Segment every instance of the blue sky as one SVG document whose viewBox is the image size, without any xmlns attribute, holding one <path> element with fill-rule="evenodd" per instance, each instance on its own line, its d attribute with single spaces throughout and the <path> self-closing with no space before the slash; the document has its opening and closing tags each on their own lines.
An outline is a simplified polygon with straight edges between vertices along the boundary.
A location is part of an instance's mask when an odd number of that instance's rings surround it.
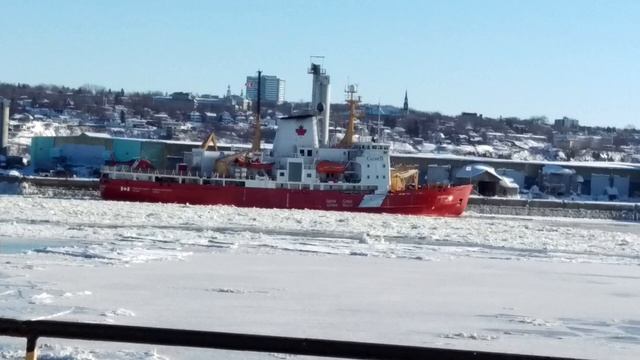
<svg viewBox="0 0 640 360">
<path fill-rule="evenodd" d="M 310 76 L 306 74 L 310 55 L 325 55 L 324 65 L 332 77 L 332 99 L 341 102 L 346 81 L 358 83 L 364 101 L 401 105 L 406 88 L 412 108 L 451 114 L 470 111 L 492 116 L 521 116 L 546 115 L 551 119 L 563 116 L 576 117 L 586 124 L 625 126 L 631 124 L 640 125 L 640 1 L 541 0 L 531 1 L 504 0 L 378 1 L 119 1 L 39 1 L 24 0 L 3 2 L 0 26 L 0 82 L 51 83 L 77 86 L 88 83 L 129 90 L 191 91 L 201 93 L 223 94 L 228 83 L 237 94 L 247 76 L 260 68 L 267 74 L 277 75 L 287 81 L 286 97 L 290 100 L 310 99 Z"/>
</svg>

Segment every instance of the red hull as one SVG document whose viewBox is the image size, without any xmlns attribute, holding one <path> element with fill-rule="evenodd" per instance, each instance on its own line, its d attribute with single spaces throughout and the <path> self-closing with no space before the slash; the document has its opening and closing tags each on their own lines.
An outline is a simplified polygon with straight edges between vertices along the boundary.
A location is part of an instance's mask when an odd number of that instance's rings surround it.
<svg viewBox="0 0 640 360">
<path fill-rule="evenodd" d="M 350 193 L 335 191 L 252 188 L 235 186 L 225 186 L 186 184 L 171 184 L 141 181 L 102 179 L 100 185 L 101 197 L 108 200 L 173 203 L 185 203 L 197 205 L 228 205 L 242 207 L 301 209 L 400 214 L 446 216 L 459 216 L 465 210 L 472 187 L 467 185 L 443 188 L 424 188 L 416 190 L 388 194 L 368 203 L 369 207 L 363 206 L 366 195 L 358 193 Z"/>
</svg>

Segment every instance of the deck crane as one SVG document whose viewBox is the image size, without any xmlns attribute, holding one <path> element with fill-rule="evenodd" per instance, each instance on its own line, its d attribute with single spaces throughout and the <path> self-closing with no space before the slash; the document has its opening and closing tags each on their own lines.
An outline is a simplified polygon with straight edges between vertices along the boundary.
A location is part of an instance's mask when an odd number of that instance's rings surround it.
<svg viewBox="0 0 640 360">
<path fill-rule="evenodd" d="M 206 151 L 207 150 L 212 146 L 214 151 L 218 151 L 218 148 L 217 139 L 213 130 L 212 130 L 208 137 L 203 141 L 201 145 L 201 149 Z"/>
</svg>

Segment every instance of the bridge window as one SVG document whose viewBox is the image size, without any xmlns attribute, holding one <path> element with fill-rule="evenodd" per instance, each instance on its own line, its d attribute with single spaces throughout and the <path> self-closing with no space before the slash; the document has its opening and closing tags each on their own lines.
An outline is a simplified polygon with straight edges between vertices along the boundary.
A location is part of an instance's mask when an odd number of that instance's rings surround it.
<svg viewBox="0 0 640 360">
<path fill-rule="evenodd" d="M 304 156 L 304 149 L 301 149 L 299 150 L 300 156 Z"/>
<path fill-rule="evenodd" d="M 312 173 L 311 175 L 311 173 L 307 173 L 307 178 L 311 178 Z"/>
<path fill-rule="evenodd" d="M 313 156 L 313 151 L 311 150 L 307 150 L 307 156 L 309 157 Z"/>
<path fill-rule="evenodd" d="M 279 171 L 279 176 L 283 177 L 284 175 L 285 177 L 285 174 L 282 170 L 280 173 Z"/>
</svg>

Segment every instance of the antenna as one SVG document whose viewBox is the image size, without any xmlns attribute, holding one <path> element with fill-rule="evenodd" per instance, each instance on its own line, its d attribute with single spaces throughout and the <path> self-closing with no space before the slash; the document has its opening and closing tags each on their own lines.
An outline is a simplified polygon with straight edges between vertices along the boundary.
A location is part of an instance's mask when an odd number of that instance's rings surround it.
<svg viewBox="0 0 640 360">
<path fill-rule="evenodd" d="M 378 142 L 382 142 L 381 133 L 381 111 L 380 100 L 379 98 L 378 105 L 378 111 L 377 124 L 378 122 L 377 134 Z"/>
<path fill-rule="evenodd" d="M 256 117 L 255 118 L 255 130 L 254 137 L 251 150 L 253 152 L 260 152 L 261 132 L 261 123 L 260 119 L 261 107 L 261 83 L 262 71 L 258 69 L 257 92 Z"/>
<path fill-rule="evenodd" d="M 316 63 L 324 67 L 324 62 L 325 56 L 319 55 L 311 55 L 310 58 L 310 62 L 313 63 L 311 64 Z M 318 61 L 313 61 L 316 60 Z"/>
<path fill-rule="evenodd" d="M 347 84 L 345 87 L 346 101 L 349 106 L 349 119 L 346 131 L 344 137 L 340 143 L 338 147 L 348 148 L 352 146 L 353 142 L 353 137 L 355 132 L 356 110 L 358 105 L 361 101 L 360 96 L 356 96 L 358 89 L 358 84 Z"/>
</svg>

